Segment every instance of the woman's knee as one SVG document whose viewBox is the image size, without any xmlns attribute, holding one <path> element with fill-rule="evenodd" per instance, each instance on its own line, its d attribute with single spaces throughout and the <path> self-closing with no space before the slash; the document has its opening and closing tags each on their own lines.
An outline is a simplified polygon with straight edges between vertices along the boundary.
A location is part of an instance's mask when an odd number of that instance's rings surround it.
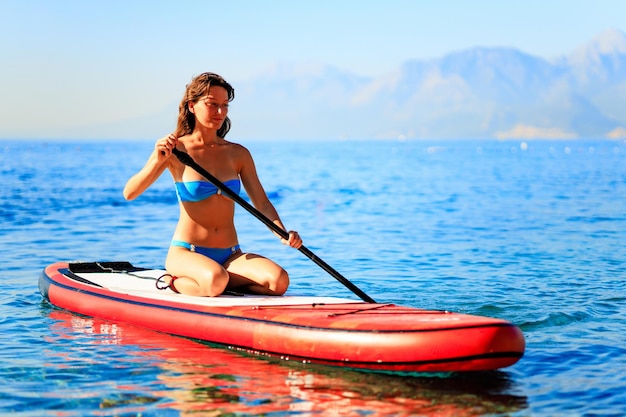
<svg viewBox="0 0 626 417">
<path fill-rule="evenodd" d="M 189 295 L 193 295 L 214 297 L 223 293 L 228 283 L 229 277 L 228 273 L 222 266 L 218 265 L 195 264 L 189 259 L 181 259 L 174 256 L 169 256 L 166 260 L 166 268 L 171 274 L 189 279 L 195 282 L 196 289 L 188 288 L 189 291 L 194 293 Z"/>
<path fill-rule="evenodd" d="M 224 292 L 228 284 L 229 276 L 226 270 L 222 268 L 218 268 L 220 269 L 204 270 L 198 278 L 198 283 L 203 296 L 213 297 L 218 296 Z"/>
<path fill-rule="evenodd" d="M 270 281 L 270 289 L 277 295 L 283 295 L 287 290 L 290 282 L 288 272 L 282 268 L 280 268 L 277 275 Z"/>
</svg>

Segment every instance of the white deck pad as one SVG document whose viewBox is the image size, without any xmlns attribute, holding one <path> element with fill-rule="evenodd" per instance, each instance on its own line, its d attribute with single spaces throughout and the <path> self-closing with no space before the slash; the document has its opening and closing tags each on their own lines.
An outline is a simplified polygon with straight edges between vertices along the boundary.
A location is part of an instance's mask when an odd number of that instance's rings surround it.
<svg viewBox="0 0 626 417">
<path fill-rule="evenodd" d="M 163 300 L 196 305 L 215 306 L 266 306 L 271 305 L 278 306 L 324 304 L 364 303 L 362 301 L 344 298 L 308 296 L 288 296 L 238 295 L 221 295 L 217 297 L 205 297 L 191 296 L 174 293 L 171 289 L 161 290 L 157 289 L 155 284 L 157 279 L 167 271 L 155 269 L 129 272 L 100 272 L 74 273 L 79 277 L 117 293 L 143 297 L 155 300 Z"/>
</svg>

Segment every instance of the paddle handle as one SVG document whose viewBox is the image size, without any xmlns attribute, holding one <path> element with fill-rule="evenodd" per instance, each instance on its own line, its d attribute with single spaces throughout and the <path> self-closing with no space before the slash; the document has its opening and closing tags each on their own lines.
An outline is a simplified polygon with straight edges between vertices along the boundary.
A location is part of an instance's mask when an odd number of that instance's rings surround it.
<svg viewBox="0 0 626 417">
<path fill-rule="evenodd" d="M 279 236 L 284 239 L 289 239 L 289 233 L 274 223 L 268 218 L 224 184 L 199 165 L 186 153 L 175 148 L 171 151 L 182 163 L 194 169 L 221 190 L 223 193 L 236 202 L 253 215 Z M 306 246 L 302 245 L 298 250 L 336 279 L 349 289 L 356 295 L 364 301 L 370 303 L 375 303 L 375 301 L 350 281 L 321 259 L 312 252 Z"/>
</svg>

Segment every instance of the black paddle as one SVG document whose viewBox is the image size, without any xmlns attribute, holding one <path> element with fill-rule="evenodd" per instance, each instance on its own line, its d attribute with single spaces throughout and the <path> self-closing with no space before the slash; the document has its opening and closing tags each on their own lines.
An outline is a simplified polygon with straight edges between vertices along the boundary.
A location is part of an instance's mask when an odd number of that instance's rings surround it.
<svg viewBox="0 0 626 417">
<path fill-rule="evenodd" d="M 182 163 L 192 168 L 211 182 L 230 198 L 236 202 L 262 222 L 273 231 L 284 239 L 289 239 L 289 234 L 275 224 L 268 218 L 212 175 L 195 162 L 187 153 L 174 148 L 172 152 Z M 370 303 L 375 303 L 375 301 L 342 275 L 303 245 L 298 249 L 301 252 L 358 296 L 364 301 Z"/>
</svg>

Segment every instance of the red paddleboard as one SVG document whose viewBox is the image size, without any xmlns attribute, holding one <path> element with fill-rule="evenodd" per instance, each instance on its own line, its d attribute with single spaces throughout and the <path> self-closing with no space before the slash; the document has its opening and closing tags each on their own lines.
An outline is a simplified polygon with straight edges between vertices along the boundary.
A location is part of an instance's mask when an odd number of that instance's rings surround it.
<svg viewBox="0 0 626 417">
<path fill-rule="evenodd" d="M 525 347 L 524 336 L 519 328 L 505 320 L 472 315 L 399 306 L 394 304 L 371 303 L 331 297 L 290 296 L 226 295 L 211 298 L 187 296 L 157 289 L 154 281 L 166 271 L 155 269 L 137 268 L 125 262 L 68 263 L 57 262 L 45 268 L 39 279 L 39 291 L 52 305 L 72 312 L 115 322 L 126 322 L 160 332 L 197 339 L 247 351 L 291 360 L 374 371 L 401 372 L 437 372 L 491 370 L 511 366 L 522 357 Z"/>
</svg>

